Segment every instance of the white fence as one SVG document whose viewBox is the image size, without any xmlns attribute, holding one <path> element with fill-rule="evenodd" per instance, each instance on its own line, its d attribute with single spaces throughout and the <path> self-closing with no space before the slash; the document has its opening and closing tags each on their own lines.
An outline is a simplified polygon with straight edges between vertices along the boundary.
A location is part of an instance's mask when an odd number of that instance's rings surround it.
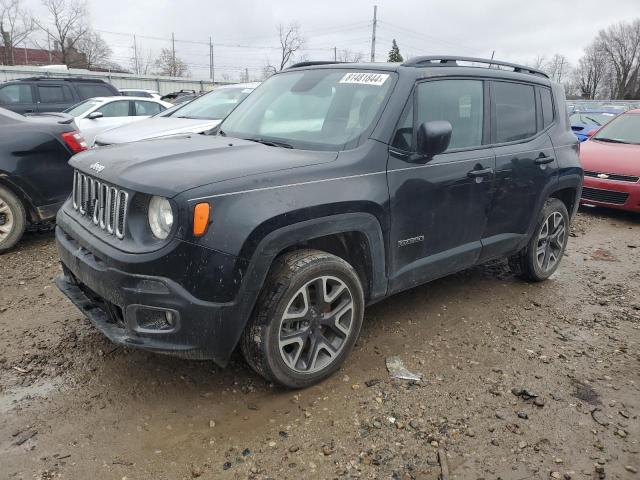
<svg viewBox="0 0 640 480">
<path fill-rule="evenodd" d="M 214 85 L 221 84 L 218 82 L 214 83 L 209 80 L 200 80 L 185 78 L 154 76 L 104 72 L 98 72 L 76 69 L 57 69 L 41 68 L 30 66 L 0 66 L 0 82 L 30 77 L 49 77 L 53 78 L 68 77 L 96 78 L 109 82 L 117 88 L 132 88 L 158 90 L 162 95 L 183 89 L 187 90 L 206 91 L 213 89 Z"/>
</svg>

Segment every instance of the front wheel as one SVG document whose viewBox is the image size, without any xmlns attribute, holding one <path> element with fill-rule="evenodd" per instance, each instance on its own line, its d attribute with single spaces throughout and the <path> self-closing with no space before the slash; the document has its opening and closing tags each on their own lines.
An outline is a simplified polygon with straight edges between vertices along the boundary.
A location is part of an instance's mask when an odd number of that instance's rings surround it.
<svg viewBox="0 0 640 480">
<path fill-rule="evenodd" d="M 9 190 L 0 185 L 0 254 L 12 248 L 20 239 L 25 231 L 26 223 L 26 215 L 24 207 L 21 201 Z"/>
<path fill-rule="evenodd" d="M 515 273 L 526 280 L 535 282 L 546 280 L 556 271 L 564 254 L 569 235 L 569 217 L 567 209 L 563 202 L 555 198 L 550 198 L 546 202 L 540 214 L 534 234 L 524 249 L 509 259 L 510 266 Z"/>
<path fill-rule="evenodd" d="M 360 281 L 353 267 L 339 257 L 318 250 L 301 250 L 282 255 L 275 261 L 259 298 L 253 315 L 244 331 L 241 341 L 241 349 L 248 364 L 264 378 L 290 388 L 303 388 L 319 382 L 336 371 L 352 349 L 361 329 L 364 307 L 364 296 Z"/>
</svg>

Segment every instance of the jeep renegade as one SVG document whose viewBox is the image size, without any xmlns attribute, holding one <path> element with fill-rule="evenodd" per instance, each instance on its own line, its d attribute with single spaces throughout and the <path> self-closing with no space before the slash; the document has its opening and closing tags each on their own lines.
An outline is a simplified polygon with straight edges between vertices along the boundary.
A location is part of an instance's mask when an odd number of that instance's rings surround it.
<svg viewBox="0 0 640 480">
<path fill-rule="evenodd" d="M 223 367 L 238 344 L 248 363 L 264 378 L 293 389 L 316 383 L 334 372 L 353 348 L 362 325 L 365 306 L 407 289 L 493 259 L 508 257 L 517 274 L 533 282 L 547 279 L 558 267 L 569 237 L 569 223 L 579 204 L 583 173 L 578 157 L 578 143 L 568 124 L 563 89 L 538 70 L 514 64 L 473 58 L 420 57 L 401 64 L 343 64 L 311 62 L 296 65 L 265 80 L 212 134 L 143 142 L 83 152 L 69 161 L 75 170 L 73 194 L 58 214 L 56 236 L 64 272 L 56 284 L 106 336 L 118 344 L 191 358 L 211 359 Z"/>
</svg>

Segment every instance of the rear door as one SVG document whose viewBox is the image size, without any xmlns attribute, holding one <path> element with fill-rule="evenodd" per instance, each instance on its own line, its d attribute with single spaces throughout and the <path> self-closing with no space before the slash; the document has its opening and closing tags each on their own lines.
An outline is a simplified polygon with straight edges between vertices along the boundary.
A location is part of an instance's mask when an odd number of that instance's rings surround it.
<svg viewBox="0 0 640 480">
<path fill-rule="evenodd" d="M 483 236 L 481 261 L 504 256 L 516 252 L 527 238 L 530 227 L 537 216 L 543 199 L 557 177 L 558 169 L 552 142 L 547 132 L 554 120 L 553 105 L 550 112 L 551 93 L 549 88 L 526 83 L 506 81 L 491 81 L 491 139 L 496 156 L 495 192 L 490 208 L 486 230 Z M 542 95 L 545 99 L 546 119 L 543 110 Z"/>
<path fill-rule="evenodd" d="M 484 80 L 475 78 L 432 80 L 418 83 L 414 90 L 414 100 L 406 107 L 390 150 L 387 175 L 391 202 L 391 227 L 390 234 L 391 256 L 390 289 L 395 292 L 468 267 L 476 263 L 481 251 L 481 238 L 486 225 L 488 208 L 491 196 L 495 163 L 493 150 L 488 144 L 488 92 Z M 415 151 L 415 133 L 419 124 L 433 120 L 445 120 L 451 123 L 453 131 L 448 150 L 432 159 L 421 159 Z"/>
</svg>

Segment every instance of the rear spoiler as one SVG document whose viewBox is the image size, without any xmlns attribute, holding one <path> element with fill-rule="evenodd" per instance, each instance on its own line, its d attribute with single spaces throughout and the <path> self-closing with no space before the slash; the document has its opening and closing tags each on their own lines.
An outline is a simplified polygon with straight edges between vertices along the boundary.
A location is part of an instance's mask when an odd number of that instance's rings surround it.
<svg viewBox="0 0 640 480">
<path fill-rule="evenodd" d="M 53 119 L 51 120 L 57 119 L 57 123 L 62 124 L 69 124 L 73 123 L 74 119 L 73 117 L 65 113 L 59 112 L 47 112 L 43 113 L 35 113 L 25 114 L 26 117 L 31 118 L 35 120 L 42 119 Z"/>
</svg>

